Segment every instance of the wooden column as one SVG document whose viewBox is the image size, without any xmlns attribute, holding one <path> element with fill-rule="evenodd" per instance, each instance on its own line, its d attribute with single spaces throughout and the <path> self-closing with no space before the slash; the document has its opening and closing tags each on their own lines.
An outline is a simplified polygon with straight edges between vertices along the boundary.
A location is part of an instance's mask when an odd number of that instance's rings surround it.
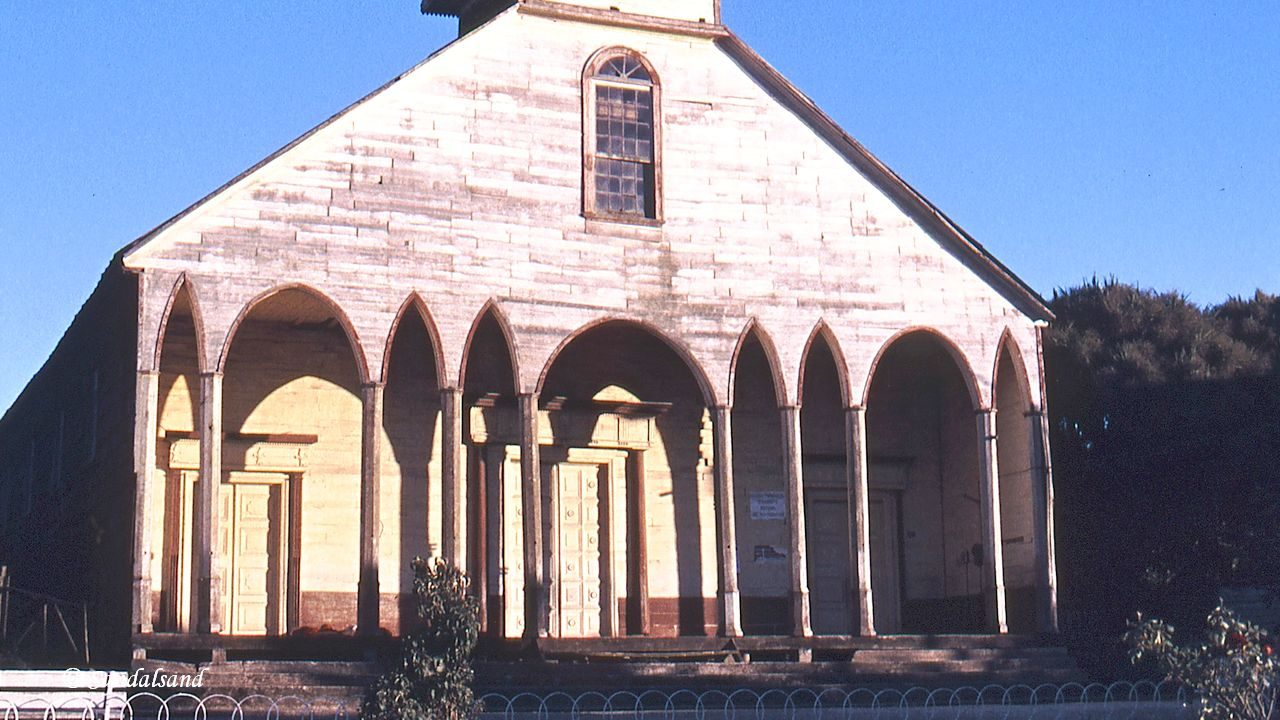
<svg viewBox="0 0 1280 720">
<path fill-rule="evenodd" d="M 463 456 L 463 421 L 462 390 L 448 387 L 441 392 L 442 424 L 441 456 L 442 462 L 442 553 L 445 559 L 455 567 L 465 569 L 464 543 L 464 477 L 462 460 Z"/>
<path fill-rule="evenodd" d="M 807 537 L 806 532 L 802 458 L 801 411 L 799 407 L 782 407 L 780 411 L 781 417 L 783 461 L 786 482 L 789 522 L 790 568 L 793 634 L 798 637 L 809 637 L 813 634 L 811 625 L 807 559 Z"/>
<path fill-rule="evenodd" d="M 378 632 L 380 622 L 379 537 L 381 533 L 380 504 L 381 447 L 385 385 L 381 383 L 366 383 L 362 388 L 361 475 L 360 506 L 360 566 L 357 602 L 357 633 L 369 636 Z"/>
<path fill-rule="evenodd" d="M 488 483 L 486 462 L 487 446 L 479 445 L 466 455 L 476 481 L 468 490 L 468 515 L 472 520 L 473 536 L 474 542 L 469 542 L 467 550 L 471 557 L 469 572 L 478 603 L 480 620 L 480 632 L 487 635 L 491 631 L 489 600 L 489 516 Z M 498 527 L 502 526 L 500 521 Z"/>
<path fill-rule="evenodd" d="M 629 584 L 629 605 L 633 606 L 634 612 L 628 614 L 628 635 L 649 635 L 651 631 L 649 603 L 647 532 L 647 504 L 645 484 L 645 451 L 632 453 L 632 481 L 628 490 L 630 495 L 629 508 L 631 512 L 631 533 L 628 540 Z"/>
<path fill-rule="evenodd" d="M 721 547 L 720 553 L 722 600 L 722 626 L 725 637 L 742 637 L 740 596 L 738 588 L 738 558 L 734 512 L 735 497 L 732 466 L 731 433 L 731 409 L 727 407 L 716 407 L 713 412 L 714 458 L 713 465 L 717 497 L 715 508 Z"/>
<path fill-rule="evenodd" d="M 984 560 L 984 594 L 986 605 L 987 626 L 989 630 L 1003 634 L 1008 632 L 1006 599 L 1004 577 L 997 437 L 996 409 L 978 411 L 977 416 L 978 433 L 982 444 L 980 451 L 980 474 L 982 523 L 984 532 L 983 543 L 986 550 Z"/>
<path fill-rule="evenodd" d="M 151 562 L 153 554 L 151 532 L 151 512 L 157 454 L 159 372 L 138 371 L 136 378 L 136 403 L 134 439 L 135 496 L 133 562 L 133 589 L 132 626 L 135 633 L 152 633 L 152 593 Z"/>
<path fill-rule="evenodd" d="M 548 595 L 545 585 L 546 576 L 543 560 L 542 484 L 538 424 L 539 414 L 537 393 L 528 393 L 519 395 L 518 402 L 520 430 L 523 532 L 524 537 L 525 631 L 526 638 L 547 637 L 549 633 Z"/>
<path fill-rule="evenodd" d="M 858 631 L 861 636 L 875 636 L 871 551 L 869 535 L 870 516 L 869 509 L 869 476 L 866 434 L 865 409 L 860 407 L 846 408 L 846 453 L 848 505 L 851 510 L 849 527 L 850 533 L 851 561 L 850 578 L 856 580 L 856 587 L 853 592 L 853 605 L 860 609 L 857 621 Z"/>
<path fill-rule="evenodd" d="M 1058 633 L 1057 602 L 1056 552 L 1054 529 L 1054 497 L 1052 471 L 1049 448 L 1049 430 L 1043 412 L 1033 412 L 1028 414 L 1032 447 L 1032 511 L 1035 515 L 1034 522 L 1037 576 L 1037 623 L 1042 633 Z"/>
<path fill-rule="evenodd" d="M 222 480 L 223 422 L 222 403 L 223 397 L 223 375 L 219 373 L 203 373 L 201 377 L 201 389 L 199 409 L 200 425 L 199 429 L 200 461 L 193 526 L 193 543 L 194 561 L 191 626 L 200 634 L 216 634 L 221 632 L 221 585 L 219 553 L 216 537 L 219 524 L 219 490 Z"/>
</svg>

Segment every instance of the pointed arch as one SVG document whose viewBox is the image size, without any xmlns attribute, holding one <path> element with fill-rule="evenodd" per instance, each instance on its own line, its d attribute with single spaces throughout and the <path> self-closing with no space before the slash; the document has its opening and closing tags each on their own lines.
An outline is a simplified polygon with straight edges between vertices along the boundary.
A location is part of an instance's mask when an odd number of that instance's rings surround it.
<svg viewBox="0 0 1280 720">
<path fill-rule="evenodd" d="M 469 367 L 473 358 L 472 353 L 478 334 L 486 319 L 492 319 L 503 339 L 512 376 L 512 392 L 520 393 L 520 358 L 515 336 L 508 317 L 495 297 L 491 298 L 480 308 L 468 332 L 459 369 L 458 382 L 465 389 Z"/>
<path fill-rule="evenodd" d="M 989 404 L 976 378 L 972 364 L 964 352 L 946 335 L 934 328 L 926 326 L 913 326 L 899 331 L 889 338 L 877 352 L 868 370 L 864 385 L 859 401 L 863 407 L 867 406 L 877 370 L 881 361 L 890 349 L 905 337 L 916 334 L 926 334 L 938 343 L 952 358 L 969 394 L 974 411 L 988 409 Z"/>
<path fill-rule="evenodd" d="M 414 291 L 403 302 L 392 323 L 386 341 L 380 376 L 384 382 L 388 379 L 393 346 L 402 322 L 411 309 L 416 311 L 424 325 L 431 343 L 433 355 L 432 363 L 435 368 L 439 384 L 445 383 L 445 363 L 438 328 L 423 299 L 418 292 Z"/>
<path fill-rule="evenodd" d="M 157 327 L 155 353 L 152 366 L 156 373 L 153 435 L 148 443 L 149 465 L 154 468 L 167 468 L 171 446 L 168 439 L 176 434 L 199 436 L 201 427 L 200 412 L 204 391 L 200 377 L 207 369 L 204 328 L 194 286 L 188 274 L 182 273 L 174 283 Z M 148 521 L 139 525 L 156 558 L 172 558 L 182 556 L 181 531 L 166 509 L 184 501 L 184 487 L 171 472 L 156 471 L 149 480 L 144 503 Z M 181 587 L 189 587 L 189 577 L 183 577 L 177 563 L 152 564 L 153 588 L 161 591 L 153 613 L 155 629 L 162 631 L 182 631 L 188 628 L 186 610 L 178 599 Z"/>
<path fill-rule="evenodd" d="M 734 481 L 731 513 L 726 520 L 732 523 L 736 534 L 742 629 L 745 635 L 777 635 L 793 632 L 793 604 L 789 583 L 790 573 L 779 573 L 774 567 L 762 567 L 755 557 L 755 549 L 761 547 L 786 548 L 791 546 L 788 523 L 766 523 L 751 520 L 751 499 L 762 494 L 785 496 L 788 483 L 784 414 L 791 405 L 784 388 L 775 349 L 768 335 L 753 317 L 747 324 L 741 335 L 731 360 L 729 392 L 731 461 Z"/>
<path fill-rule="evenodd" d="M 379 546 L 379 564 L 382 569 L 381 592 L 395 594 L 397 602 L 382 611 L 382 625 L 402 632 L 412 627 L 412 614 L 403 611 L 406 599 L 413 595 L 414 577 L 409 559 L 429 556 L 444 545 L 443 480 L 442 456 L 446 440 L 441 436 L 442 380 L 443 363 L 436 328 L 421 297 L 414 291 L 403 302 L 390 328 L 380 376 L 385 384 L 381 423 L 381 472 L 379 518 L 382 539 Z"/>
<path fill-rule="evenodd" d="M 1030 415 L 1035 410 L 1021 350 L 1007 328 L 998 343 L 991 384 L 991 403 L 995 412 L 995 432 L 997 440 L 997 467 L 999 471 L 999 515 L 1003 540 L 1003 566 L 1007 604 L 1007 622 L 1011 632 L 1030 633 L 1037 630 L 1037 590 L 1041 582 L 1040 561 L 1045 549 L 1044 523 L 1046 496 L 1040 484 L 1043 477 L 1037 458 L 1039 422 Z"/>
<path fill-rule="evenodd" d="M 299 283 L 290 283 L 277 286 L 260 294 L 248 302 L 238 315 L 229 328 L 217 365 L 217 372 L 225 372 L 227 361 L 236 335 L 242 324 L 260 304 L 270 299 L 290 291 L 299 291 L 318 301 L 327 308 L 343 330 L 357 367 L 360 384 L 368 384 L 371 380 L 370 369 L 358 335 L 351 320 L 339 305 L 326 294 L 313 287 Z"/>
<path fill-rule="evenodd" d="M 957 346 L 935 329 L 915 327 L 894 334 L 875 356 L 864 392 L 868 501 L 892 505 L 901 521 L 890 521 L 889 536 L 901 539 L 871 549 L 871 559 L 879 574 L 890 581 L 874 597 L 875 627 L 882 632 L 916 634 L 981 632 L 993 620 L 986 606 L 983 579 L 984 549 L 983 468 L 983 432 L 974 412 L 984 408 L 971 366 Z M 901 540 L 906 527 L 916 536 L 911 544 Z"/>
<path fill-rule="evenodd" d="M 664 344 L 678 356 L 693 376 L 702 394 L 705 406 L 709 408 L 717 406 L 717 396 L 704 368 L 697 361 L 687 346 L 669 336 L 653 325 L 641 320 L 617 318 L 602 318 L 584 325 L 568 335 L 552 352 L 540 373 L 535 391 L 540 395 L 545 385 L 548 375 L 563 351 L 587 333 L 607 326 L 630 327 L 637 329 L 653 337 Z"/>
<path fill-rule="evenodd" d="M 851 385 L 848 374 L 848 366 L 844 353 L 834 332 L 824 320 L 820 320 L 814 328 L 806 342 L 802 356 L 797 387 L 797 398 L 803 398 L 804 382 L 809 360 L 817 342 L 822 341 L 830 353 L 836 366 L 837 376 L 843 407 L 850 407 L 852 403 L 851 390 Z"/>
<path fill-rule="evenodd" d="M 188 274 L 184 272 L 178 277 L 170 293 L 158 328 L 151 366 L 158 371 L 161 366 L 164 345 L 170 319 L 181 296 L 185 294 L 190 312 L 195 335 L 198 370 L 202 373 L 207 371 L 206 348 L 203 321 L 195 286 Z"/>
<path fill-rule="evenodd" d="M 1026 371 L 1025 359 L 1020 348 L 1010 329 L 1006 326 L 997 345 L 991 377 L 991 402 L 994 407 L 997 403 L 997 397 L 1001 379 L 1000 371 L 1007 353 L 1018 389 L 1027 408 L 1035 409 L 1030 381 Z"/>
<path fill-rule="evenodd" d="M 644 322 L 605 316 L 570 333 L 549 356 L 534 385 L 556 447 L 586 449 L 597 447 L 595 427 L 603 416 L 623 427 L 622 416 L 631 415 L 649 427 L 630 469 L 614 469 L 615 484 L 629 478 L 613 495 L 612 515 L 618 522 L 628 517 L 628 536 L 614 535 L 626 549 L 626 576 L 619 586 L 636 589 L 643 575 L 646 590 L 627 595 L 628 613 L 655 635 L 705 635 L 715 632 L 719 619 L 715 587 L 720 581 L 714 532 L 723 516 L 718 514 L 734 498 L 705 491 L 724 448 L 726 424 L 716 431 L 717 415 L 730 409 L 714 405 L 716 396 L 703 369 L 684 344 Z M 550 510 L 553 537 L 561 520 L 558 510 Z M 661 556 L 640 549 L 660 546 Z M 556 456 L 549 451 L 540 458 L 546 463 Z M 653 613 L 646 621 L 639 618 L 651 607 Z M 614 576 L 622 580 L 621 567 L 615 567 Z M 551 583 L 560 583 L 553 571 Z"/>
<path fill-rule="evenodd" d="M 735 405 L 737 378 L 740 358 L 744 348 L 753 337 L 761 346 L 769 368 L 776 404 L 781 407 L 787 399 L 785 376 L 782 372 L 776 348 L 770 336 L 754 316 L 749 321 L 740 335 L 731 358 L 726 397 L 730 406 Z"/>
</svg>

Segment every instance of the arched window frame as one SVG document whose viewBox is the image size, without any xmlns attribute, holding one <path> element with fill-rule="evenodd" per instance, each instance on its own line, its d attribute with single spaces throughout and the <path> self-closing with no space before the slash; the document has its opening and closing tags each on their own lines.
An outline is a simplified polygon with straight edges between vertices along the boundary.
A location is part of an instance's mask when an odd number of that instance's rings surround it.
<svg viewBox="0 0 1280 720">
<path fill-rule="evenodd" d="M 625 47 L 609 47 L 596 52 L 585 66 L 582 79 L 583 113 L 583 214 L 586 218 L 645 225 L 661 225 L 663 217 L 662 128 L 662 96 L 660 79 L 651 63 L 640 53 Z M 599 204 L 597 196 L 597 168 L 601 159 L 608 159 L 598 153 L 597 108 L 598 90 L 603 87 L 619 87 L 629 89 L 641 89 L 650 93 L 652 109 L 652 145 L 651 156 L 647 163 L 650 169 L 651 199 L 645 213 L 612 212 Z M 649 76 L 648 82 L 604 76 L 600 74 L 609 62 L 621 58 L 627 58 L 639 64 Z"/>
</svg>

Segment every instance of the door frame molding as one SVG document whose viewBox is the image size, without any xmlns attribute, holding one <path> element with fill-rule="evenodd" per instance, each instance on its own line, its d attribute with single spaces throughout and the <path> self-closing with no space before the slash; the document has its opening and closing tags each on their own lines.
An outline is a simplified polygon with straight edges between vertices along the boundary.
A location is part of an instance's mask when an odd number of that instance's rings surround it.
<svg viewBox="0 0 1280 720">
<path fill-rule="evenodd" d="M 222 484 L 241 482 L 282 485 L 283 489 L 281 499 L 283 551 L 281 579 L 283 583 L 278 636 L 284 636 L 300 626 L 302 525 L 302 495 L 309 448 L 318 440 L 315 436 L 246 436 L 227 436 L 224 447 Z M 195 474 L 199 469 L 199 438 L 183 433 L 167 439 L 168 449 L 162 455 L 167 497 L 171 478 L 183 479 L 180 502 L 184 508 L 194 501 Z M 194 539 L 188 522 L 176 529 L 178 542 L 183 543 L 178 569 L 186 575 L 186 581 L 179 578 L 180 586 L 168 594 L 161 612 L 173 619 L 178 632 L 191 632 L 190 607 L 183 613 L 183 600 L 189 592 L 189 574 L 193 563 L 184 537 L 190 539 L 193 553 Z M 183 522 L 181 514 L 174 518 L 166 496 L 162 538 L 167 542 L 170 537 L 170 522 Z M 263 475 L 278 476 L 271 483 L 261 483 Z M 170 563 L 166 552 L 164 568 Z"/>
</svg>

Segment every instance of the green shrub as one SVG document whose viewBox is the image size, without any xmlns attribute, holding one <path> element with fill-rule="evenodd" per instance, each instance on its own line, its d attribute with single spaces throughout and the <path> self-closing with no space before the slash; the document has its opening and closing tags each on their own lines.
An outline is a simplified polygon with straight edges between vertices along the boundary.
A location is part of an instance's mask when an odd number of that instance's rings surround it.
<svg viewBox="0 0 1280 720">
<path fill-rule="evenodd" d="M 462 571 L 438 559 L 432 562 L 418 558 L 413 561 L 415 602 L 422 627 L 404 636 L 401 642 L 400 656 L 395 667 L 375 681 L 366 694 L 361 713 L 363 720 L 470 720 L 478 714 L 472 687 L 474 673 L 471 666 L 471 657 L 478 639 L 478 604 L 468 591 L 468 579 Z"/>
<path fill-rule="evenodd" d="M 1274 645 L 1259 627 L 1241 620 L 1220 604 L 1207 617 L 1203 639 L 1196 644 L 1178 645 L 1174 639 L 1174 628 L 1158 619 L 1143 620 L 1140 614 L 1130 627 L 1127 637 L 1132 661 L 1137 663 L 1146 659 L 1155 661 L 1167 679 L 1181 684 L 1196 694 L 1202 702 L 1200 717 L 1204 720 L 1267 720 L 1273 716 L 1280 679 L 1280 665 Z"/>
</svg>

